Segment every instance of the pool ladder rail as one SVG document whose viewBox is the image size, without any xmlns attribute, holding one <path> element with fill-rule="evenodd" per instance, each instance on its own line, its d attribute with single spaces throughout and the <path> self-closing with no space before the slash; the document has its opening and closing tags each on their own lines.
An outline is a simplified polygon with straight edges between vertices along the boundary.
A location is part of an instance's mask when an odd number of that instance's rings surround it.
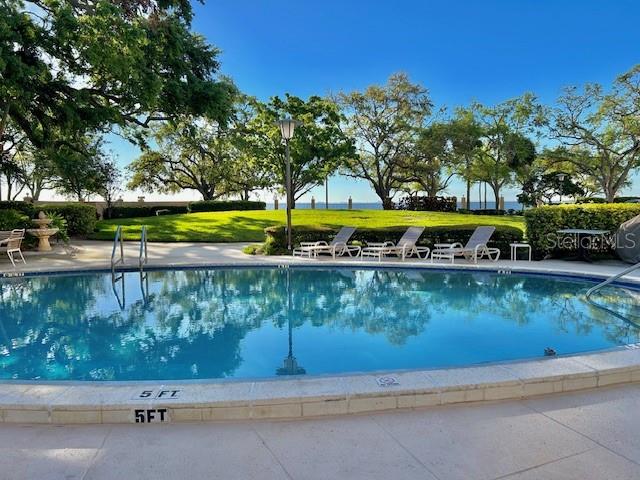
<svg viewBox="0 0 640 480">
<path fill-rule="evenodd" d="M 113 279 L 116 280 L 123 274 L 117 275 L 117 268 L 120 264 L 125 265 L 124 242 L 122 230 L 122 226 L 117 226 L 116 232 L 115 234 L 111 257 L 111 270 Z M 144 269 L 144 267 L 148 262 L 148 251 L 147 228 L 146 226 L 142 226 L 139 252 L 138 265 L 141 273 Z"/>
<path fill-rule="evenodd" d="M 624 276 L 640 268 L 640 262 L 639 262 L 617 274 L 612 276 L 586 291 L 585 297 L 586 301 L 592 305 L 611 314 L 612 315 L 636 327 L 640 328 L 640 324 L 626 317 L 604 305 L 597 303 L 591 298 L 593 294 Z"/>
</svg>

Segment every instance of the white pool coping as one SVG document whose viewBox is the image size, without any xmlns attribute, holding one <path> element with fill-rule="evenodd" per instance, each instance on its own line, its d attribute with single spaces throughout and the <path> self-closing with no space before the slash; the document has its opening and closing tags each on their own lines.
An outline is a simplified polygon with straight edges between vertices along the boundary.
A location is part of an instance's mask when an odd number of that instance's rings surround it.
<svg viewBox="0 0 640 480">
<path fill-rule="evenodd" d="M 55 424 L 180 422 L 314 417 L 329 415 L 341 415 L 462 403 L 527 398 L 534 396 L 596 388 L 610 385 L 640 382 L 640 343 L 592 353 L 453 368 L 325 376 L 311 376 L 249 381 L 160 381 L 98 382 L 0 381 L 0 421 L 8 423 L 50 423 Z M 614 272 L 579 263 L 563 269 L 542 262 L 512 262 L 450 265 L 425 262 L 363 262 L 356 260 L 291 261 L 281 256 L 276 262 L 261 262 L 154 264 L 153 268 L 257 267 L 278 264 L 332 267 L 339 266 L 393 267 L 488 270 L 507 274 L 520 272 L 596 278 L 603 278 Z M 95 271 L 98 267 L 85 266 L 80 268 L 38 269 L 29 273 Z M 637 277 L 629 282 L 640 284 Z"/>
</svg>

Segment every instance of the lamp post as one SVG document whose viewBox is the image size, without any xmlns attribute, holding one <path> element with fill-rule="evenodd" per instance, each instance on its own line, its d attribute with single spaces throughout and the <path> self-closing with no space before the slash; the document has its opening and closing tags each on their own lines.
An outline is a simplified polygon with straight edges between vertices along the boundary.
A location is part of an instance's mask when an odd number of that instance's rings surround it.
<svg viewBox="0 0 640 480">
<path fill-rule="evenodd" d="M 285 143 L 286 171 L 285 185 L 286 195 L 286 206 L 287 228 L 287 248 L 290 252 L 292 248 L 292 234 L 291 211 L 292 204 L 291 197 L 291 176 L 290 155 L 289 142 L 293 136 L 297 122 L 289 117 L 278 121 L 277 124 L 279 127 L 282 138 Z"/>
<path fill-rule="evenodd" d="M 558 173 L 557 175 L 557 179 L 558 179 L 560 183 L 559 188 L 559 204 L 563 203 L 562 202 L 562 196 L 564 188 L 563 189 L 564 184 L 563 184 L 565 177 L 566 177 L 564 173 Z"/>
</svg>

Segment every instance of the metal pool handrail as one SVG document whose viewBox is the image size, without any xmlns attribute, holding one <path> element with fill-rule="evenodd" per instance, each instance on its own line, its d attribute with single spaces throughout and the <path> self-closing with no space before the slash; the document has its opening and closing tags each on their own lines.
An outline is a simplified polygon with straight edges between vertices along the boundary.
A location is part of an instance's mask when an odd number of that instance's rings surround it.
<svg viewBox="0 0 640 480">
<path fill-rule="evenodd" d="M 115 277 L 115 270 L 117 265 L 121 263 L 124 264 L 125 260 L 124 253 L 124 249 L 122 233 L 122 226 L 118 226 L 116 230 L 112 252 L 111 257 L 111 268 L 112 276 Z M 116 259 L 116 254 L 118 243 L 120 252 L 119 258 Z"/>
<path fill-rule="evenodd" d="M 142 273 L 144 265 L 148 263 L 148 257 L 147 234 L 147 229 L 146 225 L 142 226 L 140 246 L 139 259 L 139 268 Z"/>
<path fill-rule="evenodd" d="M 631 320 L 617 312 L 592 300 L 591 297 L 594 293 L 624 276 L 640 268 L 640 262 L 639 262 L 611 277 L 591 288 L 585 293 L 585 298 L 590 304 L 607 312 L 628 323 L 640 328 L 640 324 Z"/>
</svg>

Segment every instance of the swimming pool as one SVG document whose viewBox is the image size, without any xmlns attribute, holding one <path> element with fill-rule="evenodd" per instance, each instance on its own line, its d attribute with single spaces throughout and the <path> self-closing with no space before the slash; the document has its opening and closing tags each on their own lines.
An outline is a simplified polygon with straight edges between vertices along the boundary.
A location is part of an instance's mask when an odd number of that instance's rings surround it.
<svg viewBox="0 0 640 480">
<path fill-rule="evenodd" d="M 128 272 L 114 284 L 110 273 L 101 272 L 0 279 L 0 378 L 22 380 L 114 380 L 243 379 L 298 375 L 314 375 L 429 368 L 541 357 L 548 346 L 560 354 L 584 352 L 640 341 L 640 329 L 584 302 L 584 293 L 594 282 L 575 278 L 521 274 L 503 275 L 482 271 L 384 268 L 221 268 L 149 271 L 143 277 L 137 272 Z M 605 289 L 601 298 L 624 314 L 632 315 L 636 291 L 616 289 L 616 295 Z"/>
</svg>

